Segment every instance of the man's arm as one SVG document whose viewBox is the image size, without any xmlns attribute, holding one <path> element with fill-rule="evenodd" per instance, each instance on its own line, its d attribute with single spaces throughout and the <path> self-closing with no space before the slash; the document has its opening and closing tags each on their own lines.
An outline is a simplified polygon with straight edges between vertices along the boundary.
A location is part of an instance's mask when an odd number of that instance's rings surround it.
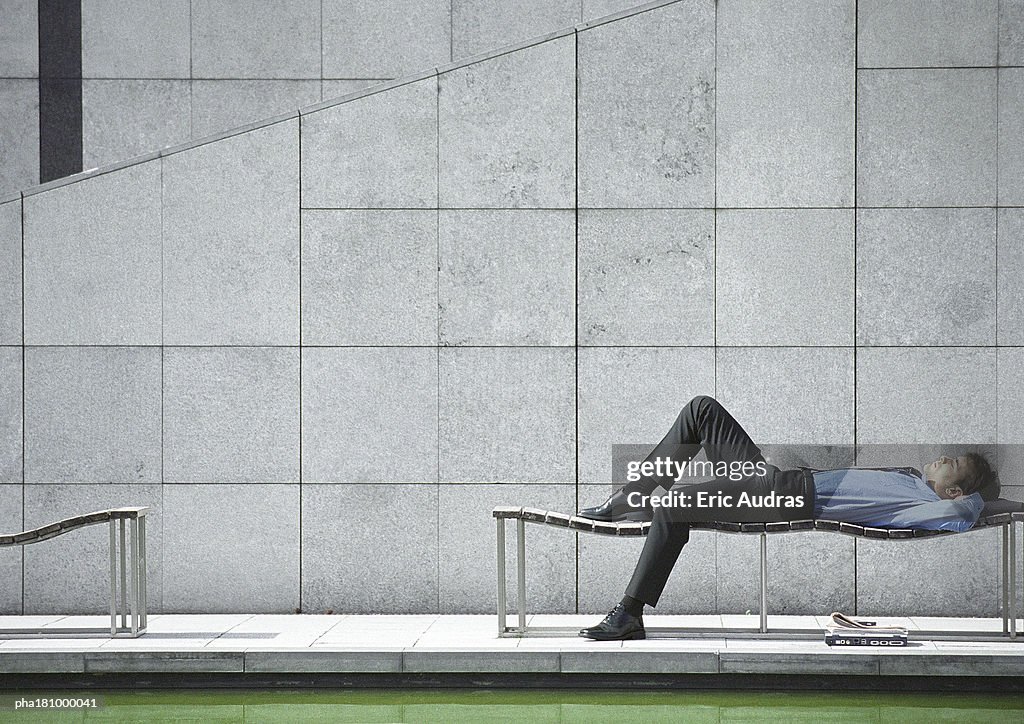
<svg viewBox="0 0 1024 724">
<path fill-rule="evenodd" d="M 919 504 L 896 514 L 891 524 L 893 527 L 962 532 L 970 529 L 977 521 L 985 504 L 978 493 L 953 499 L 941 500 Z"/>
</svg>

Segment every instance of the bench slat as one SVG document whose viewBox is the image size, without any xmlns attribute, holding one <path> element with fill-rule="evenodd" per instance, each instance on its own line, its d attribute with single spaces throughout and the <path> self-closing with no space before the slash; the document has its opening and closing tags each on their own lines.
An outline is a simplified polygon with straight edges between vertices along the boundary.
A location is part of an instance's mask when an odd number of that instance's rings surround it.
<svg viewBox="0 0 1024 724">
<path fill-rule="evenodd" d="M 858 537 L 882 540 L 899 540 L 952 534 L 953 531 L 935 530 L 882 528 L 824 519 L 807 519 L 794 521 L 777 521 L 764 523 L 719 521 L 697 522 L 691 524 L 691 529 L 714 530 L 731 533 L 777 533 L 816 530 L 837 532 Z M 494 518 L 518 519 L 603 535 L 633 537 L 646 535 L 650 528 L 651 522 L 624 521 L 617 523 L 596 521 L 575 515 L 527 507 L 497 506 L 491 511 Z M 966 532 L 986 527 L 1018 521 L 1024 521 L 1024 511 L 1020 512 L 994 514 L 978 520 L 977 524 Z M 5 540 L 11 536 L 0 535 L 0 545 L 5 545 Z M 39 531 L 28 531 L 19 535 L 36 535 Z M 117 511 L 104 511 L 109 515 Z"/>
<path fill-rule="evenodd" d="M 26 545 L 52 539 L 68 532 L 88 526 L 106 522 L 117 519 L 126 520 L 145 516 L 149 510 L 149 506 L 133 506 L 97 511 L 68 518 L 36 528 L 14 533 L 0 534 L 0 547 L 15 545 Z"/>
</svg>

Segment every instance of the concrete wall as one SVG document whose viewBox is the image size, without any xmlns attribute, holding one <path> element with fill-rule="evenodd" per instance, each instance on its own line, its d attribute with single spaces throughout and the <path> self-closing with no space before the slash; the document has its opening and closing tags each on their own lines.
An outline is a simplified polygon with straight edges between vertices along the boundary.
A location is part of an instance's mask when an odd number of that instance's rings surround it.
<svg viewBox="0 0 1024 724">
<path fill-rule="evenodd" d="M 397 0 L 366 2 L 338 0 L 275 0 L 271 2 L 241 2 L 237 0 L 82 0 L 82 99 L 83 169 L 94 168 L 342 95 L 365 86 L 429 68 L 641 4 L 640 0 Z M 38 105 L 37 0 L 0 0 L 0 194 L 38 184 Z"/>
<path fill-rule="evenodd" d="M 494 505 L 514 503 L 565 510 L 604 498 L 612 443 L 657 441 L 682 404 L 698 393 L 720 397 L 759 442 L 843 445 L 885 443 L 1024 443 L 1024 303 L 1017 279 L 1024 264 L 1021 204 L 1023 69 L 995 65 L 1023 54 L 1017 3 L 956 3 L 936 14 L 933 3 L 853 3 L 684 0 L 391 87 L 387 90 L 0 205 L 0 344 L 1 527 L 29 526 L 108 504 L 151 504 L 151 601 L 162 611 L 486 612 L 494 607 Z M 818 533 L 770 538 L 770 594 L 775 612 L 996 615 L 999 576 L 994 531 L 890 545 Z M 531 527 L 529 586 L 534 610 L 602 612 L 621 594 L 641 542 L 579 536 Z M 0 555 L 3 610 L 28 613 L 103 610 L 104 533 L 99 529 Z M 738 613 L 758 606 L 756 538 L 695 532 L 658 611 Z M 1024 500 L 1019 460 L 1000 460 L 1008 497 Z"/>
</svg>

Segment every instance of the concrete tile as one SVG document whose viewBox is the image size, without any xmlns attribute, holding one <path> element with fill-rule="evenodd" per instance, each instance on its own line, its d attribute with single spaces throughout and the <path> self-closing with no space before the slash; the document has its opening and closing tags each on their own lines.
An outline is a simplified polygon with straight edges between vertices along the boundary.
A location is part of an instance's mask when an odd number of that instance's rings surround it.
<svg viewBox="0 0 1024 724">
<path fill-rule="evenodd" d="M 363 208 L 428 208 L 437 206 L 437 91 L 437 79 L 430 78 L 346 102 L 302 117 L 302 204 L 306 207 Z"/>
<path fill-rule="evenodd" d="M 92 168 L 131 158 L 153 150 L 189 140 L 190 134 L 189 80 L 82 80 L 83 130 L 83 164 L 85 168 Z"/>
<path fill-rule="evenodd" d="M 160 163 L 153 161 L 28 197 L 24 202 L 25 341 L 29 344 L 159 344 L 161 340 L 161 254 Z"/>
<path fill-rule="evenodd" d="M 464 210 L 439 213 L 438 300 L 439 343 L 445 345 L 572 345 L 575 333 L 574 271 L 576 252 L 575 214 L 571 211 L 533 210 Z"/>
<path fill-rule="evenodd" d="M 990 345 L 996 342 L 996 236 L 995 209 L 860 209 L 857 218 L 857 342 L 861 345 Z"/>
<path fill-rule="evenodd" d="M 318 0 L 288 0 L 254 5 L 241 12 L 232 0 L 192 0 L 191 5 L 192 72 L 194 78 L 218 78 L 305 79 L 320 77 L 321 9 Z"/>
<path fill-rule="evenodd" d="M 652 449 L 663 437 L 680 411 L 695 395 L 715 393 L 714 352 L 711 348 L 645 349 L 614 348 L 610 349 L 580 349 L 577 399 L 579 414 L 577 435 L 580 483 L 612 483 L 612 446 L 626 444 L 649 445 Z"/>
<path fill-rule="evenodd" d="M 84 0 L 81 7 L 81 31 L 82 73 L 84 78 L 190 78 L 190 0 L 172 0 L 154 5 L 120 2 L 116 0 Z"/>
<path fill-rule="evenodd" d="M 163 397 L 164 481 L 170 483 L 299 482 L 299 350 L 292 348 L 166 348 L 164 352 Z"/>
<path fill-rule="evenodd" d="M 698 3 L 676 3 L 578 33 L 578 197 L 581 208 L 714 207 L 715 166 L 714 162 L 715 62 L 714 58 L 715 4 L 703 1 Z"/>
<path fill-rule="evenodd" d="M 827 614 L 833 611 L 853 611 L 856 579 L 855 543 L 851 537 L 825 533 L 768 534 L 767 546 L 768 616 L 783 614 Z M 760 612 L 759 536 L 718 533 L 717 559 L 718 601 L 719 610 Z M 785 625 L 790 627 L 795 624 L 787 618 Z"/>
<path fill-rule="evenodd" d="M 1024 443 L 1024 348 L 1001 348 L 997 350 L 998 393 L 998 418 L 997 423 L 998 441 L 1001 445 L 1000 452 L 1006 447 L 1006 452 L 1013 452 L 1013 448 Z M 1006 480 L 1005 483 L 1024 485 L 1023 480 Z"/>
<path fill-rule="evenodd" d="M 437 341 L 437 213 L 432 210 L 316 210 L 302 212 L 303 259 L 302 263 L 303 343 L 313 345 L 435 345 Z"/>
<path fill-rule="evenodd" d="M 0 659 L 0 672 L 8 674 L 35 673 L 80 673 L 84 671 L 84 656 L 82 652 L 71 651 L 57 652 L 10 652 L 5 649 L 4 654 Z"/>
<path fill-rule="evenodd" d="M 326 79 L 322 81 L 322 100 L 328 100 L 335 99 L 353 92 L 385 82 L 391 78 L 377 78 L 375 79 L 350 79 L 330 80 Z"/>
<path fill-rule="evenodd" d="M 22 344 L 22 208 L 20 200 L 0 205 L 0 344 Z"/>
<path fill-rule="evenodd" d="M 444 73 L 439 77 L 439 198 L 441 207 L 498 208 L 569 208 L 574 205 L 575 171 L 575 44 L 571 35 Z"/>
<path fill-rule="evenodd" d="M 496 520 L 491 517 L 491 510 L 498 505 L 522 505 L 565 512 L 575 507 L 575 490 L 572 484 L 552 485 L 483 484 L 479 485 L 439 485 L 439 508 L 444 512 L 438 532 L 439 548 L 440 611 L 445 614 L 466 612 L 490 614 L 476 622 L 488 636 L 496 630 Z M 526 524 L 527 613 L 572 613 L 576 604 L 576 536 L 573 532 L 535 524 Z M 516 524 L 506 522 L 506 587 L 509 612 L 517 611 L 518 601 L 516 578 L 517 563 Z M 449 525 L 447 520 L 459 522 Z"/>
<path fill-rule="evenodd" d="M 715 233 L 713 212 L 693 210 L 582 210 L 578 217 L 579 341 L 580 345 L 711 345 L 714 339 L 714 275 Z"/>
<path fill-rule="evenodd" d="M 998 120 L 999 146 L 998 170 L 999 205 L 1024 205 L 1024 123 L 1024 68 L 1010 68 L 999 71 L 999 116 Z"/>
<path fill-rule="evenodd" d="M 999 0 L 999 38 L 998 59 L 999 65 L 1024 65 L 1024 2 L 1020 0 Z"/>
<path fill-rule="evenodd" d="M 716 243 L 716 283 L 717 343 L 727 345 L 850 345 L 853 341 L 854 299 L 854 214 L 852 210 L 817 209 L 791 210 L 724 210 L 717 214 Z"/>
<path fill-rule="evenodd" d="M 998 618 L 986 618 L 935 616 L 915 616 L 909 620 L 914 623 L 914 627 L 922 630 L 939 631 L 975 630 L 998 634 L 1002 632 L 1002 621 Z M 966 644 L 982 646 L 998 646 L 999 644 L 993 642 L 947 641 L 934 641 L 936 648 L 954 644 Z"/>
<path fill-rule="evenodd" d="M 164 609 L 178 612 L 228 612 L 277 613 L 293 611 L 299 606 L 300 528 L 300 499 L 298 485 L 222 485 L 165 485 L 163 494 L 164 538 L 162 561 L 165 582 Z"/>
<path fill-rule="evenodd" d="M 383 4 L 324 3 L 323 8 L 323 40 L 322 53 L 323 77 L 330 78 L 397 77 L 419 71 L 449 60 L 451 35 L 450 3 L 445 0 L 394 0 Z"/>
<path fill-rule="evenodd" d="M 370 651 L 361 652 L 301 651 L 275 652 L 265 651 L 246 651 L 245 656 L 245 672 L 266 673 L 291 672 L 295 673 L 332 672 L 398 673 L 402 671 L 402 659 L 403 655 L 401 651 L 384 652 Z"/>
<path fill-rule="evenodd" d="M 575 350 L 564 348 L 477 348 L 469 349 L 441 348 L 439 355 L 439 479 L 443 482 L 561 482 L 574 480 L 574 442 L 576 412 L 573 397 L 575 386 Z"/>
<path fill-rule="evenodd" d="M 154 632 L 175 633 L 184 633 L 200 637 L 205 637 L 209 634 L 218 635 L 251 620 L 254 616 L 250 613 L 206 613 L 189 615 L 177 614 L 163 614 L 154 617 L 150 624 L 150 630 Z"/>
<path fill-rule="evenodd" d="M 830 652 L 828 656 L 822 655 L 809 658 L 806 653 L 745 652 L 741 651 L 734 652 L 726 650 L 719 654 L 720 673 L 741 674 L 752 674 L 877 675 L 879 668 L 879 655 L 874 652 L 868 655 Z M 820 648 L 827 649 L 825 642 L 820 642 Z"/>
<path fill-rule="evenodd" d="M 23 398 L 22 349 L 17 347 L 0 347 L 0 482 L 21 483 L 23 479 Z"/>
<path fill-rule="evenodd" d="M 437 358 L 435 349 L 413 348 L 305 348 L 302 353 L 303 377 L 303 482 L 435 482 L 437 478 Z M 399 431 L 399 442 L 392 431 Z"/>
<path fill-rule="evenodd" d="M 0 628 L 4 629 L 15 628 L 37 628 L 56 623 L 65 617 L 59 616 L 26 616 L 18 614 L 8 614 L 6 615 L 0 615 Z M 21 514 L 19 509 L 18 515 L 20 528 L 20 520 Z M 19 608 L 20 606 L 20 595 L 19 597 Z M 20 498 L 20 489 L 18 494 Z"/>
<path fill-rule="evenodd" d="M 26 546 L 24 550 L 24 610 L 26 614 L 109 615 L 109 525 L 99 524 L 70 532 L 55 539 Z M 54 484 L 25 486 L 25 527 L 33 528 L 92 511 L 128 506 L 148 506 L 146 529 L 148 611 L 154 614 L 162 611 L 163 567 L 161 562 L 163 536 L 161 486 L 157 484 L 125 484 L 115 485 L 105 484 Z"/>
<path fill-rule="evenodd" d="M 28 188 L 39 183 L 39 95 L 38 80 L 27 80 L 0 79 L 0 195 Z"/>
<path fill-rule="evenodd" d="M 637 3 L 633 0 L 581 0 L 582 6 L 582 20 L 585 22 L 604 17 L 622 11 L 636 7 Z"/>
<path fill-rule="evenodd" d="M 998 530 L 970 532 L 969 537 L 954 535 L 927 540 L 898 543 L 861 539 L 857 540 L 857 613 L 864 616 L 881 615 L 940 616 L 952 613 L 963 616 L 998 616 L 997 603 L 1000 595 L 999 578 Z"/>
<path fill-rule="evenodd" d="M 934 442 L 928 443 L 878 444 L 857 445 L 857 465 L 867 467 L 912 466 L 920 470 L 927 464 L 941 455 L 957 456 L 970 452 L 978 453 L 989 459 L 994 467 L 1002 471 L 1002 466 L 997 464 L 997 457 L 1003 446 L 981 444 L 977 445 Z"/>
<path fill-rule="evenodd" d="M 299 336 L 299 297 L 298 121 L 292 120 L 169 156 L 163 160 L 164 253 L 164 302 L 165 344 L 296 344 Z"/>
<path fill-rule="evenodd" d="M 31 653 L 41 657 L 57 653 L 54 639 L 37 639 L 26 637 L 22 638 L 18 637 L 5 642 L 0 649 L 6 659 L 8 656 Z M 64 638 L 60 639 L 58 646 L 69 653 L 74 652 L 80 656 L 87 651 L 96 651 L 106 642 L 101 638 L 103 634 L 99 633 L 96 637 L 80 638 L 82 639 Z M 88 617 L 102 629 L 104 623 L 104 617 Z M 55 670 L 61 674 L 60 663 L 55 663 Z M 106 628 L 109 632 L 109 615 L 105 619 Z M 56 628 L 61 625 L 57 623 Z"/>
<path fill-rule="evenodd" d="M 855 47 L 856 2 L 811 3 L 765 3 L 754 0 L 743 0 L 717 5 L 717 172 L 717 205 L 731 207 L 800 206 L 852 206 L 854 193 Z"/>
<path fill-rule="evenodd" d="M 126 653 L 112 652 L 89 652 L 84 655 L 86 673 L 129 672 L 143 673 L 170 672 L 234 673 L 243 671 L 244 654 L 238 652 L 198 651 L 163 651 Z"/>
<path fill-rule="evenodd" d="M 992 348 L 957 349 L 953 348 L 867 348 L 859 350 L 857 364 L 857 425 L 859 442 L 869 444 L 916 443 L 948 443 L 971 444 L 995 442 L 996 433 L 996 353 Z"/>
<path fill-rule="evenodd" d="M 161 351 L 155 348 L 107 347 L 55 347 L 51 348 L 27 348 L 25 362 L 25 478 L 27 482 L 159 483 L 161 479 Z"/>
<path fill-rule="evenodd" d="M 22 548 L 18 546 L 0 548 L 0 579 L 6 581 L 0 591 L 0 614 L 22 614 Z M 2 484 L 0 488 L 0 531 L 7 533 L 19 532 L 24 529 L 22 517 L 22 486 Z M 0 628 L 6 627 L 0 616 Z"/>
<path fill-rule="evenodd" d="M 459 672 L 502 673 L 507 672 L 558 673 L 560 655 L 556 652 L 534 651 L 502 651 L 500 658 L 489 652 L 465 651 L 433 651 L 417 648 L 403 653 L 403 670 L 409 672 Z"/>
<path fill-rule="evenodd" d="M 828 445 L 848 445 L 853 443 L 854 415 L 854 380 L 853 351 L 849 348 L 719 348 L 717 355 L 718 398 L 747 431 L 756 443 L 786 443 Z"/>
<path fill-rule="evenodd" d="M 542 35 L 549 32 L 572 26 L 580 22 L 580 0 L 556 0 L 540 3 L 534 0 L 451 0 L 451 55 L 453 60 L 489 51 L 512 43 Z"/>
<path fill-rule="evenodd" d="M 997 351 L 998 371 L 998 382 L 997 399 L 998 415 L 997 426 L 999 443 L 994 460 L 990 458 L 996 468 L 1001 484 L 1000 497 L 1024 502 L 1024 410 L 1024 348 L 1001 348 Z"/>
<path fill-rule="evenodd" d="M 1024 209 L 998 209 L 997 212 L 998 224 L 997 281 L 998 292 L 997 307 L 998 343 L 1002 345 L 1024 345 L 1024 297 L 1018 291 L 1017 281 L 1024 272 Z"/>
<path fill-rule="evenodd" d="M 679 652 L 636 650 L 623 647 L 618 650 L 596 649 L 592 651 L 580 652 L 563 652 L 561 656 L 561 673 L 607 673 L 627 671 L 638 674 L 697 673 L 718 673 L 718 651 Z"/>
<path fill-rule="evenodd" d="M 890 3 L 883 0 L 865 0 L 858 3 L 858 67 L 934 67 L 993 66 L 996 61 L 997 42 L 998 0 L 911 0 L 899 3 Z"/>
<path fill-rule="evenodd" d="M 858 204 L 863 206 L 993 206 L 996 198 L 996 71 L 992 69 L 921 70 L 884 70 L 864 71 L 858 74 Z"/>
<path fill-rule="evenodd" d="M 38 0 L 8 0 L 4 5 L 4 22 L 0 29 L 0 77 L 9 78 L 38 78 Z"/>
<path fill-rule="evenodd" d="M 924 656 L 907 653 L 892 652 L 888 655 L 879 658 L 879 673 L 883 675 L 954 676 L 964 675 L 973 676 L 1002 676 L 1015 675 L 1024 670 L 1024 658 L 1017 654 L 988 655 L 963 653 L 959 655 L 945 650 L 941 656 Z"/>
<path fill-rule="evenodd" d="M 646 538 L 620 537 L 580 534 L 578 544 L 578 587 L 578 607 L 589 614 L 587 626 L 592 625 L 619 601 L 632 575 Z M 685 546 L 656 609 L 647 608 L 645 613 L 655 615 L 682 613 L 700 613 L 716 610 L 715 566 L 716 536 L 704 531 L 691 531 L 690 540 Z M 608 495 L 607 485 L 584 485 L 580 487 L 579 507 L 600 503 Z M 646 626 L 654 626 L 657 622 L 645 619 Z"/>
<path fill-rule="evenodd" d="M 191 138 L 200 138 L 264 118 L 269 117 L 321 101 L 321 82 L 317 80 L 195 80 L 191 82 Z"/>
<path fill-rule="evenodd" d="M 436 485 L 376 484 L 322 485 L 304 484 L 302 504 L 302 598 L 304 611 L 319 612 L 331 610 L 359 613 L 402 613 L 435 612 L 438 604 L 438 494 Z"/>
</svg>

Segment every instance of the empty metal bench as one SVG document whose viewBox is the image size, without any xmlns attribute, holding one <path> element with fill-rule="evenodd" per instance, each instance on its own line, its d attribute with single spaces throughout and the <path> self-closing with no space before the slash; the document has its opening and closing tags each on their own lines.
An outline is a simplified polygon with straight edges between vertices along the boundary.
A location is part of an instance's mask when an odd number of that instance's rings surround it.
<svg viewBox="0 0 1024 724">
<path fill-rule="evenodd" d="M 103 510 L 69 518 L 34 529 L 8 534 L 0 534 L 0 547 L 21 546 L 46 541 L 82 528 L 109 522 L 110 604 L 110 635 L 137 637 L 145 632 L 147 624 L 146 546 L 146 517 L 149 507 L 122 507 L 114 509 Z M 106 633 L 106 628 L 33 628 L 0 629 L 0 637 L 15 635 L 76 635 Z"/>
<path fill-rule="evenodd" d="M 605 523 L 563 513 L 526 507 L 498 506 L 491 512 L 497 523 L 497 609 L 499 636 L 555 635 L 569 633 L 566 628 L 526 626 L 526 554 L 525 541 L 526 523 L 540 524 L 572 532 L 625 537 L 646 536 L 650 522 Z M 693 628 L 647 627 L 647 631 L 681 634 L 691 637 L 720 637 L 725 633 L 737 638 L 760 638 L 780 636 L 784 638 L 820 638 L 821 633 L 800 629 L 769 629 L 767 623 L 768 606 L 767 583 L 767 534 L 806 531 L 828 531 L 864 538 L 898 541 L 933 539 L 937 537 L 964 534 L 947 531 L 877 528 L 829 520 L 801 520 L 788 522 L 750 523 L 713 522 L 689 524 L 692 530 L 714 530 L 728 533 L 757 534 L 760 538 L 760 618 L 758 628 Z M 983 631 L 910 631 L 912 637 L 934 639 L 954 639 L 966 637 L 985 640 L 1017 639 L 1016 614 L 1016 522 L 1024 522 L 1024 512 L 1004 512 L 982 517 L 967 533 L 1001 526 L 1002 614 L 1003 632 L 999 637 Z M 505 542 L 506 521 L 515 520 L 517 532 L 517 625 L 509 627 L 507 617 L 506 560 Z"/>
</svg>

